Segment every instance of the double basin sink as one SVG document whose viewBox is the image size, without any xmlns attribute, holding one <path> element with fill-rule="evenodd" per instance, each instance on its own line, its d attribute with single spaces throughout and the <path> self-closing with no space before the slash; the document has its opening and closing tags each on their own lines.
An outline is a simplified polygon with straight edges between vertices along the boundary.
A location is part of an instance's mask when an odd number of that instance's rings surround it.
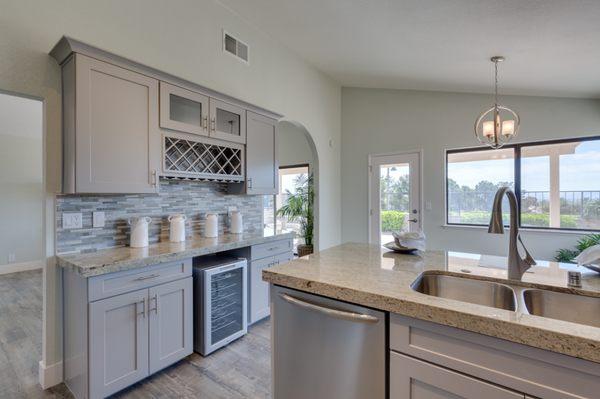
<svg viewBox="0 0 600 399">
<path fill-rule="evenodd" d="M 600 328 L 600 297 L 594 297 L 533 288 L 514 287 L 506 284 L 463 277 L 434 273 L 425 272 L 411 285 L 412 289 L 423 294 L 491 307 L 512 311 L 518 310 L 524 313 L 586 325 Z"/>
</svg>

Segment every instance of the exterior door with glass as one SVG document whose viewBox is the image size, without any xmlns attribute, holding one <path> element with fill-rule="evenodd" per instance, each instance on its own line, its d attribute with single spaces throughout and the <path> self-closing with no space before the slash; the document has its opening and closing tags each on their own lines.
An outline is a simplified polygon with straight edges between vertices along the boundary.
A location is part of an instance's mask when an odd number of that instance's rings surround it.
<svg viewBox="0 0 600 399">
<path fill-rule="evenodd" d="M 420 194 L 421 190 L 420 152 L 379 155 L 370 155 L 369 163 L 369 243 L 383 244 L 393 240 L 392 231 L 417 231 L 422 227 L 421 206 Z"/>
</svg>

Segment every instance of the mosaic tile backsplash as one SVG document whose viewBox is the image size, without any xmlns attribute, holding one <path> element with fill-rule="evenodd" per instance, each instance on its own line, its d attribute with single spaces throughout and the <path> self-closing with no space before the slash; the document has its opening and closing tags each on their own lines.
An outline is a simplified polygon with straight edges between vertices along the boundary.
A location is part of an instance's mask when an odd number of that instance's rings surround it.
<svg viewBox="0 0 600 399">
<path fill-rule="evenodd" d="M 150 216 L 153 220 L 149 230 L 149 243 L 168 240 L 169 232 L 168 215 L 180 213 L 187 215 L 186 231 L 187 237 L 202 234 L 204 230 L 204 218 L 206 213 L 217 213 L 219 217 L 219 234 L 227 232 L 228 228 L 227 212 L 229 207 L 234 207 L 242 213 L 244 230 L 248 232 L 263 230 L 263 196 L 228 195 L 224 183 L 161 180 L 159 194 L 107 195 L 58 195 L 56 201 L 57 254 L 84 252 L 90 252 L 101 249 L 128 245 L 130 228 L 127 222 L 129 218 L 140 216 Z M 62 229 L 62 212 L 81 212 L 83 219 L 83 229 Z M 94 211 L 105 211 L 105 226 L 101 228 L 92 228 L 92 215 Z"/>
</svg>

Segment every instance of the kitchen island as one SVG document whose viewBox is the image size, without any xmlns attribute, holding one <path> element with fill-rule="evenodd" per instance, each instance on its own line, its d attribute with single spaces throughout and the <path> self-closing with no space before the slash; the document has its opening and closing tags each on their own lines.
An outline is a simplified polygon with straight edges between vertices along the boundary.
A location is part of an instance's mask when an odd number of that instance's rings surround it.
<svg viewBox="0 0 600 399">
<path fill-rule="evenodd" d="M 371 348 L 388 352 L 385 368 L 390 375 L 388 381 L 391 398 L 428 396 L 402 396 L 415 387 L 413 381 L 430 378 L 442 385 L 434 388 L 463 397 L 480 397 L 462 389 L 475 377 L 503 387 L 497 396 L 490 387 L 491 397 L 520 397 L 592 398 L 600 389 L 600 328 L 597 316 L 587 315 L 594 321 L 587 325 L 529 314 L 522 296 L 527 289 L 540 289 L 555 292 L 584 295 L 600 301 L 600 278 L 590 272 L 584 273 L 581 289 L 567 286 L 567 270 L 576 266 L 541 261 L 518 281 L 507 281 L 505 259 L 500 257 L 442 251 L 430 251 L 416 255 L 395 254 L 377 246 L 349 243 L 263 271 L 263 278 L 272 285 L 271 295 L 274 338 L 275 399 L 277 395 L 278 371 L 287 357 L 277 353 L 286 349 L 277 343 L 278 332 L 286 329 L 277 322 L 287 318 L 277 313 L 277 301 L 282 298 L 278 290 L 285 289 L 287 296 L 315 306 L 322 296 L 328 301 L 335 300 L 339 307 L 329 301 L 326 305 L 338 310 L 346 304 L 376 310 L 386 315 L 385 327 L 390 337 L 386 348 Z M 424 294 L 410 287 L 423 273 L 433 275 L 439 274 L 487 282 L 499 282 L 515 291 L 515 309 L 504 309 Z M 398 370 L 421 370 L 419 376 Z M 487 391 L 473 382 L 474 391 Z M 574 308 L 573 314 L 583 310 Z M 351 314 L 361 313 L 350 309 Z"/>
</svg>

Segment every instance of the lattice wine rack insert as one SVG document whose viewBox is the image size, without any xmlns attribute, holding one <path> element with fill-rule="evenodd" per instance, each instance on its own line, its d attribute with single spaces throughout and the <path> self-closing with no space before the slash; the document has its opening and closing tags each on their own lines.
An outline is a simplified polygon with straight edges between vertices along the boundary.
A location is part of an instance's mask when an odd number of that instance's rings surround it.
<svg viewBox="0 0 600 399">
<path fill-rule="evenodd" d="M 183 139 L 174 137 L 164 136 L 164 168 L 165 176 L 224 181 L 239 181 L 243 180 L 243 157 L 242 153 L 243 147 L 229 146 L 222 144 L 214 144 Z"/>
</svg>

